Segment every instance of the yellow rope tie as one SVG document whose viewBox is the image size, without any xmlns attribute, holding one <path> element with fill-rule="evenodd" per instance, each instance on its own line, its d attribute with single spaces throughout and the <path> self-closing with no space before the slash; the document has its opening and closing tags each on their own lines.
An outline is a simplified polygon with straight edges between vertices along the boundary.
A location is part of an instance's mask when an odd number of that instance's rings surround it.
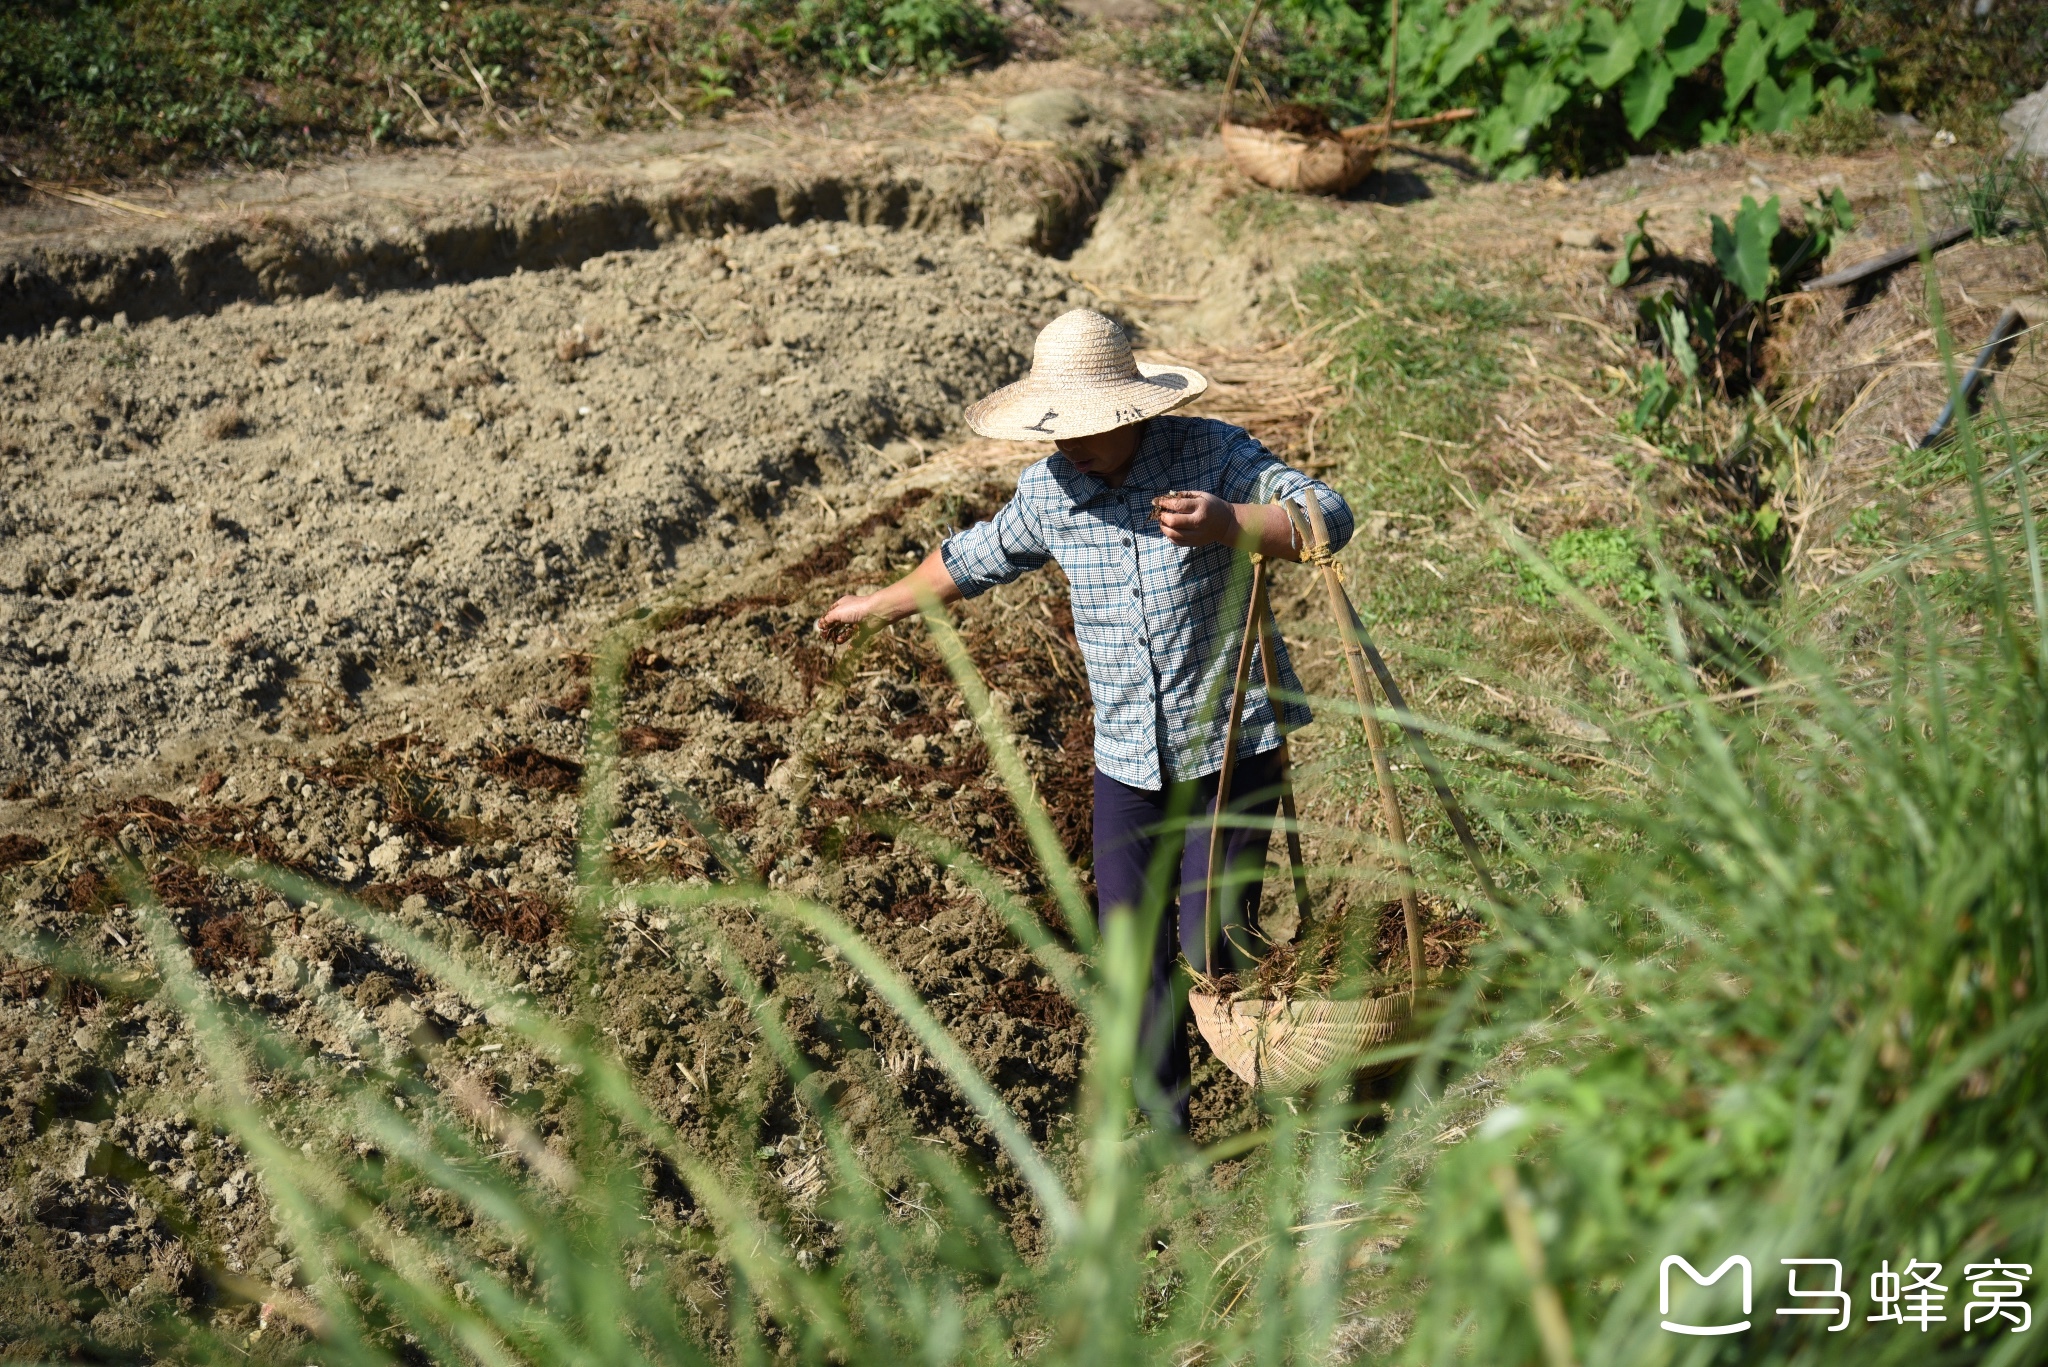
<svg viewBox="0 0 2048 1367">
<path fill-rule="evenodd" d="M 1341 582 L 1348 578 L 1345 568 L 1334 552 L 1325 546 L 1311 545 L 1303 549 L 1303 559 L 1305 563 L 1318 568 L 1327 568 L 1333 571 Z"/>
</svg>

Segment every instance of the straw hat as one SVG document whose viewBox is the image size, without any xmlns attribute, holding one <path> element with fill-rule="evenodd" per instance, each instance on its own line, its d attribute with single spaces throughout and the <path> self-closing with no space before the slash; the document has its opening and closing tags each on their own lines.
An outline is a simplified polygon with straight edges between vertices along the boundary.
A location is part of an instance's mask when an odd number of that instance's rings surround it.
<svg viewBox="0 0 2048 1367">
<path fill-rule="evenodd" d="M 1191 368 L 1136 363 L 1127 335 L 1117 322 L 1094 310 L 1076 308 L 1045 326 L 1036 340 L 1031 373 L 967 408 L 967 424 L 979 435 L 997 439 L 1041 442 L 1092 435 L 1165 413 L 1203 393 L 1208 381 Z"/>
</svg>

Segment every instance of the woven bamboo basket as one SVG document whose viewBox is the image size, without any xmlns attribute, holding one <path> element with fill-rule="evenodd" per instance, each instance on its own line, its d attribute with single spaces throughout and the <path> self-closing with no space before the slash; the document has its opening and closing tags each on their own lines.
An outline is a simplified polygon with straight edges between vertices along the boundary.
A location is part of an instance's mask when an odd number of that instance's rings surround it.
<svg viewBox="0 0 2048 1367">
<path fill-rule="evenodd" d="M 1336 195 L 1350 190 L 1372 172 L 1386 143 L 1341 135 L 1312 138 L 1297 133 L 1226 122 L 1221 125 L 1221 140 L 1232 163 L 1251 180 L 1268 188 L 1290 192 Z"/>
<path fill-rule="evenodd" d="M 1189 1004 L 1202 1035 L 1219 1059 L 1255 1090 L 1274 1096 L 1299 1093 L 1371 1050 L 1393 1041 L 1405 1028 L 1412 1014 L 1412 996 L 1405 990 L 1390 995 L 1352 1000 L 1309 998 L 1281 1001 L 1269 999 L 1226 999 L 1212 993 L 1190 992 Z M 1388 1062 L 1369 1069 L 1348 1068 L 1352 1077 L 1385 1073 L 1400 1065 Z"/>
<path fill-rule="evenodd" d="M 1374 170 L 1396 131 L 1414 129 L 1472 117 L 1478 112 L 1470 107 L 1417 118 L 1394 119 L 1397 97 L 1399 2 L 1393 1 L 1389 47 L 1387 101 L 1384 120 L 1311 136 L 1283 129 L 1265 128 L 1233 122 L 1230 115 L 1247 42 L 1266 0 L 1256 0 L 1238 37 L 1223 94 L 1218 128 L 1227 156 L 1241 172 L 1258 184 L 1280 191 L 1337 195 L 1352 189 Z"/>
</svg>

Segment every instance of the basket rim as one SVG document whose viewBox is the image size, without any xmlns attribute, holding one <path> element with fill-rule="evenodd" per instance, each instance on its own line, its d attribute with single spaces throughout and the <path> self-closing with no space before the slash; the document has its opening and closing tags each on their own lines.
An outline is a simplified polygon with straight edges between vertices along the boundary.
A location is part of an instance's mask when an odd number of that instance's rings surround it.
<svg viewBox="0 0 2048 1367">
<path fill-rule="evenodd" d="M 1210 979 L 1183 961 L 1183 967 L 1192 977 L 1189 989 L 1190 999 L 1200 996 L 1230 1004 L 1246 1001 L 1279 1001 L 1286 1002 L 1309 1001 L 1340 1002 L 1383 999 L 1395 996 L 1415 996 L 1413 989 L 1404 981 L 1398 982 L 1389 974 L 1386 982 L 1357 995 L 1335 996 L 1326 991 L 1291 991 L 1278 997 L 1269 992 L 1243 989 L 1226 993 L 1218 990 Z"/>
</svg>

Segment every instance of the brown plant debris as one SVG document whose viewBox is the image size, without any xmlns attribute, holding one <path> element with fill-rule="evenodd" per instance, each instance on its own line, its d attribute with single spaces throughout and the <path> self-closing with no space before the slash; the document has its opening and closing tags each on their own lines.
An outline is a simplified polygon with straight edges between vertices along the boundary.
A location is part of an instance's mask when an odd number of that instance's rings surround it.
<svg viewBox="0 0 2048 1367">
<path fill-rule="evenodd" d="M 576 791 L 581 782 L 584 767 L 578 762 L 544 752 L 532 746 L 518 746 L 482 761 L 480 766 L 486 771 L 524 789 L 563 793 Z"/>
<path fill-rule="evenodd" d="M 684 738 L 681 733 L 672 729 L 648 725 L 637 725 L 623 728 L 617 733 L 621 753 L 629 755 L 675 750 L 682 744 Z"/>
<path fill-rule="evenodd" d="M 47 854 L 47 847 L 41 840 L 23 833 L 10 833 L 0 837 L 0 870 L 39 860 Z"/>
<path fill-rule="evenodd" d="M 203 971 L 218 972 L 232 965 L 253 963 L 261 959 L 268 950 L 268 938 L 263 928 L 241 910 L 206 916 L 197 922 L 191 934 L 194 962 Z"/>
<path fill-rule="evenodd" d="M 492 932 L 521 943 L 539 943 L 549 938 L 564 920 L 561 910 L 542 897 L 534 894 L 516 893 L 488 885 L 469 892 L 468 921 L 479 930 Z"/>
<path fill-rule="evenodd" d="M 1321 108 L 1294 102 L 1285 102 L 1277 105 L 1251 125 L 1264 130 L 1293 133 L 1314 140 L 1334 139 L 1338 134 L 1329 118 L 1327 111 Z"/>
<path fill-rule="evenodd" d="M 366 885 L 359 894 L 362 900 L 387 911 L 397 910 L 407 898 L 416 895 L 426 898 L 430 903 L 445 906 L 456 897 L 446 879 L 422 872 L 413 874 L 398 882 L 377 882 Z"/>
<path fill-rule="evenodd" d="M 112 888 L 107 879 L 96 869 L 87 868 L 78 873 L 67 886 L 65 898 L 67 909 L 75 914 L 88 914 L 104 909 L 111 901 Z"/>
</svg>

